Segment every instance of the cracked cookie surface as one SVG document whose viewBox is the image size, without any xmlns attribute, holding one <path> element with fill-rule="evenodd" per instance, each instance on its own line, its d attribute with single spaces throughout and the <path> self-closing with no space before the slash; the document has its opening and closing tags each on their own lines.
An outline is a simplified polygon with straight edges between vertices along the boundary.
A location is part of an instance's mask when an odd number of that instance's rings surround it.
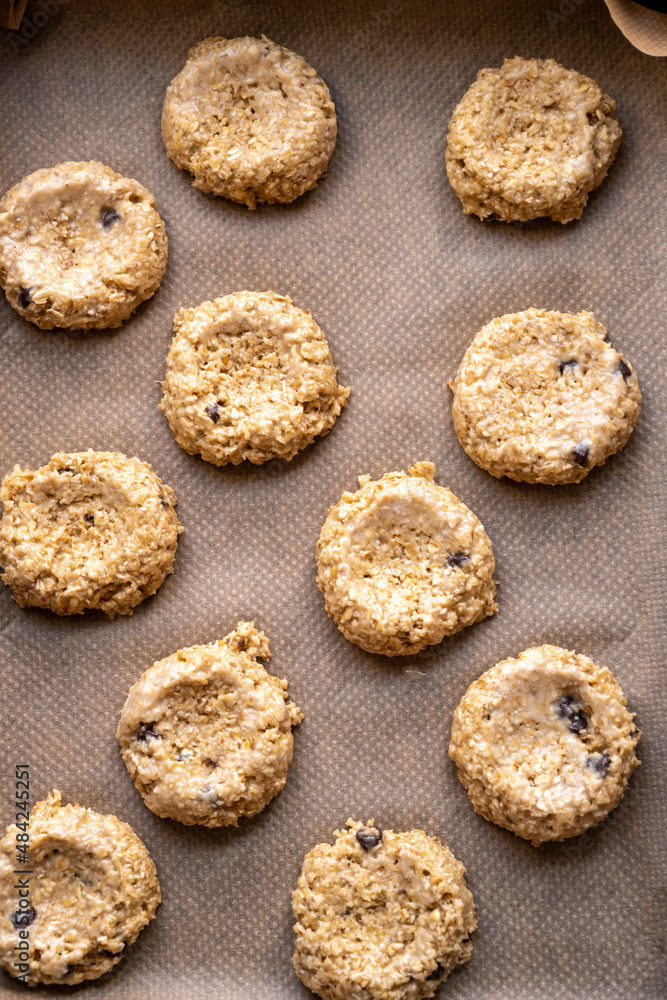
<svg viewBox="0 0 667 1000">
<path fill-rule="evenodd" d="M 490 541 L 478 518 L 449 490 L 434 483 L 435 467 L 431 462 L 418 462 L 409 472 L 392 472 L 373 482 L 368 475 L 359 477 L 360 489 L 355 493 L 344 493 L 339 503 L 330 509 L 317 543 L 318 585 L 324 595 L 326 609 L 346 638 L 370 652 L 391 656 L 412 654 L 496 612 L 494 571 L 495 563 Z"/>
<path fill-rule="evenodd" d="M 119 327 L 141 302 L 153 296 L 161 281 L 167 264 L 167 236 L 153 196 L 137 181 L 120 175 L 100 162 L 67 162 L 33 172 L 8 191 L 0 202 L 0 282 L 11 305 L 26 319 L 43 329 L 64 328 L 86 330 Z"/>
<path fill-rule="evenodd" d="M 33 471 L 16 466 L 4 479 L 0 491 L 5 513 L 0 520 L 0 565 L 3 569 L 2 580 L 9 586 L 18 605 L 46 608 L 60 615 L 83 613 L 87 609 L 99 609 L 112 618 L 118 614 L 131 614 L 134 607 L 156 592 L 172 569 L 180 526 L 175 512 L 176 500 L 172 489 L 161 481 L 148 464 L 121 454 L 90 451 L 75 453 L 56 453 L 47 465 Z"/>
<path fill-rule="evenodd" d="M 207 38 L 189 51 L 185 66 L 167 88 L 162 115 L 162 134 L 169 156 L 177 166 L 194 174 L 194 186 L 205 192 L 225 197 L 254 209 L 259 202 L 290 202 L 315 186 L 326 170 L 335 146 L 337 127 L 335 108 L 326 84 L 301 56 L 263 37 Z"/>
<path fill-rule="evenodd" d="M 480 69 L 476 79 L 454 110 L 448 133 L 446 160 L 447 175 L 467 214 L 504 221 L 523 221 L 546 216 L 565 224 L 581 216 L 590 192 L 600 185 L 612 163 L 621 140 L 621 130 L 614 115 L 616 102 L 601 90 L 595 81 L 552 60 L 514 58 L 505 60 L 501 68 Z"/>
<path fill-rule="evenodd" d="M 29 985 L 48 984 L 72 985 L 97 978 L 110 970 L 121 960 L 126 947 L 154 917 L 161 898 L 155 867 L 145 847 L 129 825 L 112 815 L 103 815 L 78 805 L 62 806 L 60 792 L 54 790 L 45 801 L 38 802 L 31 812 L 28 849 L 29 897 L 21 904 L 16 883 L 16 826 L 10 826 L 0 844 L 0 964 L 11 976 L 26 975 Z M 27 929 L 29 946 L 28 971 L 15 967 L 16 946 Z"/>
<path fill-rule="evenodd" d="M 579 482 L 590 472 L 626 444 L 639 416 L 641 397 L 637 377 L 630 363 L 608 342 L 605 328 L 589 312 L 565 313 L 536 309 L 494 318 L 473 339 L 450 386 L 453 393 L 453 423 L 462 446 L 473 461 L 496 477 L 506 476 L 517 481 L 544 483 L 554 485 Z"/>
<path fill-rule="evenodd" d="M 640 735 L 621 689 L 608 667 L 597 666 L 590 658 L 559 647 L 546 645 L 522 651 L 518 657 L 500 662 L 471 684 L 454 713 L 449 752 L 477 813 L 537 845 L 546 841 L 557 841 L 576 836 L 602 820 L 620 802 L 637 761 L 635 747 Z"/>
<path fill-rule="evenodd" d="M 255 816 L 284 786 L 293 751 L 292 728 L 304 718 L 295 704 L 288 700 L 287 681 L 271 676 L 257 660 L 270 658 L 268 639 L 249 622 L 239 622 L 235 631 L 218 642 L 183 649 L 152 665 L 131 689 L 123 708 L 116 736 L 127 767 L 148 808 L 161 817 L 172 818 L 189 825 L 200 824 L 209 827 L 237 825 L 239 818 Z"/>
<path fill-rule="evenodd" d="M 329 347 L 322 332 L 309 313 L 296 307 L 288 297 L 269 292 L 260 293 L 244 291 L 206 302 L 193 309 L 181 309 L 174 318 L 174 336 L 168 356 L 163 399 L 160 406 L 179 445 L 190 454 L 197 454 L 214 465 L 238 464 L 245 460 L 259 465 L 273 458 L 291 459 L 317 437 L 328 433 L 346 403 L 350 390 L 339 384 Z"/>
<path fill-rule="evenodd" d="M 431 997 L 455 966 L 470 960 L 476 920 L 472 895 L 465 883 L 465 868 L 442 843 L 418 829 L 400 833 L 380 830 L 371 820 L 367 825 L 348 819 L 345 829 L 334 831 L 335 844 L 321 843 L 307 854 L 292 901 L 297 939 L 293 961 L 296 974 L 307 987 L 325 1000 L 416 1000 Z"/>
</svg>

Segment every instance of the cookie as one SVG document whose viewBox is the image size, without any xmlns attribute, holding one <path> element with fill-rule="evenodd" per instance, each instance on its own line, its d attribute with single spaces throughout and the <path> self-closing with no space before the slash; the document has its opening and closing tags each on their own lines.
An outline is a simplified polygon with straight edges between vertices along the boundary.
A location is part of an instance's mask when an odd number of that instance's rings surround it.
<svg viewBox="0 0 667 1000">
<path fill-rule="evenodd" d="M 601 821 L 619 804 L 637 761 L 634 750 L 640 735 L 621 689 L 608 667 L 597 666 L 590 658 L 556 646 L 547 645 L 522 651 L 516 659 L 503 660 L 471 684 L 454 713 L 449 752 L 477 813 L 534 844 L 574 837 Z"/>
<path fill-rule="evenodd" d="M 0 565 L 4 570 L 0 579 L 9 585 L 19 606 L 42 607 L 61 615 L 82 613 L 87 609 L 99 609 L 112 618 L 118 614 L 133 614 L 131 609 L 156 592 L 172 569 L 179 534 L 182 530 L 175 513 L 176 500 L 173 491 L 142 461 L 117 453 L 88 451 L 77 453 L 56 453 L 46 465 L 34 471 L 17 467 L 3 479 L 0 495 L 5 512 L 0 521 Z"/>
<path fill-rule="evenodd" d="M 514 58 L 505 60 L 501 68 L 484 68 L 456 107 L 449 126 L 445 164 L 450 184 L 461 200 L 465 213 L 508 222 L 547 217 L 564 224 L 580 217 L 592 190 L 600 185 L 612 163 L 621 140 L 621 130 L 614 115 L 616 102 L 601 90 L 595 81 L 552 60 Z"/>
<path fill-rule="evenodd" d="M 454 426 L 462 446 L 475 463 L 497 477 L 506 476 L 516 481 L 551 484 L 576 483 L 626 444 L 639 416 L 641 396 L 635 371 L 608 341 L 605 329 L 590 312 L 566 313 L 530 309 L 494 319 L 475 336 L 452 383 Z"/>
<path fill-rule="evenodd" d="M 254 209 L 259 202 L 290 202 L 315 186 L 326 170 L 335 146 L 337 127 L 335 108 L 326 84 L 301 56 L 263 37 L 207 38 L 189 51 L 185 66 L 167 88 L 162 115 L 162 133 L 168 155 L 176 165 L 194 175 L 193 185 L 206 193 L 216 194 Z"/>
<path fill-rule="evenodd" d="M 238 825 L 238 818 L 255 816 L 284 786 L 293 751 L 292 728 L 304 718 L 296 705 L 288 700 L 287 681 L 271 676 L 257 660 L 270 658 L 268 639 L 249 622 L 239 622 L 236 630 L 217 642 L 182 649 L 151 666 L 131 689 L 124 706 L 116 735 L 127 767 L 148 808 L 159 816 L 209 827 Z"/>
<path fill-rule="evenodd" d="M 388 473 L 375 482 L 367 475 L 359 477 L 360 489 L 355 493 L 344 493 L 339 503 L 330 509 L 317 543 L 318 585 L 324 595 L 326 609 L 346 638 L 367 651 L 392 656 L 413 654 L 496 612 L 494 571 L 495 563 L 491 543 L 480 521 L 451 491 L 434 483 L 435 467 L 431 462 L 419 462 L 408 471 Z"/>
<path fill-rule="evenodd" d="M 138 181 L 122 176 L 100 162 L 64 162 L 55 167 L 37 170 L 12 187 L 0 202 L 0 282 L 10 303 L 23 317 L 43 329 L 64 328 L 87 330 L 119 327 L 142 302 L 152 296 L 162 280 L 167 260 L 167 238 L 163 222 L 157 211 L 155 199 Z"/>
<path fill-rule="evenodd" d="M 129 825 L 110 815 L 103 815 L 78 805 L 61 805 L 61 794 L 57 790 L 33 807 L 27 835 L 15 825 L 9 827 L 0 844 L 0 965 L 13 976 L 31 985 L 48 984 L 72 985 L 97 978 L 111 970 L 122 959 L 125 949 L 154 917 L 161 898 L 155 867 L 146 849 Z M 17 843 L 25 844 L 25 876 L 17 872 Z"/>
<path fill-rule="evenodd" d="M 244 291 L 177 312 L 174 321 L 175 335 L 169 351 L 161 405 L 178 444 L 190 454 L 197 454 L 214 465 L 238 464 L 245 460 L 257 465 L 278 457 L 289 460 L 316 438 L 329 432 L 346 401 L 350 390 L 338 384 L 335 367 L 325 337 L 309 313 L 297 308 L 288 297 L 269 292 L 260 293 Z"/>
<path fill-rule="evenodd" d="M 297 887 L 292 896 L 297 940 L 293 960 L 295 972 L 305 985 L 324 1000 L 418 1000 L 432 996 L 456 965 L 469 961 L 472 951 L 471 933 L 477 928 L 473 898 L 465 883 L 465 867 L 437 839 L 419 830 L 397 833 L 381 830 L 371 821 L 365 825 L 349 819 L 344 830 L 335 831 L 335 844 L 321 843 L 306 855 Z"/>
</svg>

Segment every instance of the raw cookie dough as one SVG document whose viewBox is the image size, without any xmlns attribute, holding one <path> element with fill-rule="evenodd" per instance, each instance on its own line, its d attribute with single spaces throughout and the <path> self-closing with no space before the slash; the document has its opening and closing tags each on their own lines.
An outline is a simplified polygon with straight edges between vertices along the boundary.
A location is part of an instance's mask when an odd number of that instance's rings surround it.
<svg viewBox="0 0 667 1000">
<path fill-rule="evenodd" d="M 263 293 L 244 291 L 178 311 L 174 319 L 175 334 L 168 357 L 163 400 L 161 404 L 178 444 L 190 454 L 198 454 L 215 465 L 238 464 L 245 460 L 258 465 L 278 456 L 289 460 L 318 436 L 328 433 L 347 400 L 349 389 L 337 383 L 335 367 L 324 335 L 309 313 L 295 307 L 290 298 L 270 292 Z"/>
<path fill-rule="evenodd" d="M 153 296 L 162 279 L 167 263 L 167 236 L 153 196 L 138 181 L 122 176 L 100 162 L 64 162 L 55 167 L 37 170 L 12 187 L 0 202 L 0 281 L 9 301 L 22 316 L 44 330 L 59 327 L 86 330 L 119 327 L 141 302 Z"/>
<path fill-rule="evenodd" d="M 270 658 L 268 639 L 249 622 L 239 622 L 235 631 L 218 642 L 182 649 L 151 666 L 131 689 L 123 708 L 117 733 L 125 763 L 148 808 L 159 816 L 209 827 L 237 825 L 239 818 L 255 816 L 284 786 L 293 751 L 292 728 L 304 718 L 296 705 L 288 700 L 287 681 L 271 676 L 256 660 Z"/>
<path fill-rule="evenodd" d="M 434 483 L 435 467 L 431 462 L 419 462 L 408 472 L 392 472 L 371 483 L 369 475 L 359 476 L 360 490 L 353 494 L 345 492 L 338 504 L 330 509 L 317 543 L 318 585 L 325 598 L 326 609 L 346 638 L 370 652 L 391 656 L 412 654 L 496 612 L 494 571 L 495 563 L 491 543 L 480 521 L 451 491 Z"/>
<path fill-rule="evenodd" d="M 551 484 L 576 483 L 625 445 L 638 419 L 641 396 L 635 371 L 607 340 L 605 328 L 588 311 L 576 314 L 530 309 L 494 319 L 475 336 L 452 383 L 454 426 L 462 446 L 475 463 L 497 477 L 507 476 L 516 481 Z"/>
<path fill-rule="evenodd" d="M 484 68 L 456 107 L 449 126 L 446 160 L 448 178 L 466 213 L 485 219 L 493 216 L 502 221 L 524 221 L 545 216 L 564 223 L 580 218 L 591 191 L 600 185 L 614 159 L 622 134 L 614 115 L 616 102 L 591 79 L 550 60 L 514 58 L 505 60 L 501 68 Z"/>
<path fill-rule="evenodd" d="M 590 658 L 559 647 L 544 645 L 523 652 L 492 667 L 469 687 L 454 714 L 449 752 L 477 813 L 537 845 L 545 841 L 557 841 L 578 835 L 599 822 L 620 802 L 633 769 L 638 765 L 634 750 L 640 735 L 627 708 L 625 696 L 608 667 L 597 666 Z"/>
<path fill-rule="evenodd" d="M 46 465 L 34 471 L 17 467 L 3 479 L 0 496 L 4 504 L 4 516 L 0 520 L 0 565 L 4 570 L 0 579 L 9 585 L 19 606 L 43 607 L 61 615 L 80 613 L 87 609 L 99 609 L 112 618 L 117 614 L 132 614 L 132 609 L 157 590 L 172 570 L 178 535 L 182 529 L 175 513 L 176 499 L 172 489 L 163 483 L 147 463 L 117 453 L 88 451 L 77 453 L 56 453 Z"/>
<path fill-rule="evenodd" d="M 301 56 L 263 37 L 207 38 L 189 51 L 185 66 L 167 88 L 162 115 L 162 132 L 168 155 L 177 166 L 194 174 L 194 186 L 205 192 L 219 195 L 254 209 L 258 202 L 290 202 L 316 185 L 326 169 L 336 144 L 337 126 L 335 108 L 326 84 Z"/>
<path fill-rule="evenodd" d="M 129 826 L 112 815 L 103 815 L 78 805 L 62 806 L 60 792 L 56 790 L 33 808 L 29 825 L 28 876 L 17 875 L 17 826 L 10 826 L 0 844 L 0 965 L 13 977 L 27 975 L 28 985 L 51 984 L 72 985 L 101 976 L 119 962 L 127 946 L 154 917 L 161 898 L 155 867 L 144 845 Z M 16 967 L 16 945 L 29 941 L 29 971 Z M 17 879 L 29 879 L 29 896 L 20 903 Z M 21 931 L 28 931 L 28 938 L 20 938 Z"/>
<path fill-rule="evenodd" d="M 372 821 L 365 825 L 349 819 L 345 829 L 335 831 L 335 844 L 321 843 L 306 855 L 297 888 L 292 896 L 297 938 L 293 962 L 296 974 L 307 987 L 325 1000 L 412 1000 L 431 997 L 456 965 L 469 961 L 472 951 L 471 933 L 477 928 L 473 898 L 464 881 L 465 867 L 436 839 L 417 829 L 401 833 L 380 830 Z"/>
</svg>

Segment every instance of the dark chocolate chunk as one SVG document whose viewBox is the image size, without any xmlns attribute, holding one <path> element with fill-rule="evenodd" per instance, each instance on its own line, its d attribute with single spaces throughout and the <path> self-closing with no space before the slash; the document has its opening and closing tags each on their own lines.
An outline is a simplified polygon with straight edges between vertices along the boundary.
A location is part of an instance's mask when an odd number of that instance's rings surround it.
<svg viewBox="0 0 667 1000">
<path fill-rule="evenodd" d="M 109 230 L 121 217 L 114 209 L 106 207 L 101 210 L 100 219 L 102 226 L 105 230 Z"/>
<path fill-rule="evenodd" d="M 216 402 L 215 404 L 210 404 L 206 406 L 205 411 L 208 416 L 214 423 L 218 423 L 220 418 L 219 406 Z"/>
<path fill-rule="evenodd" d="M 357 840 L 365 851 L 369 851 L 376 847 L 382 840 L 382 830 L 378 827 L 371 829 L 361 829 L 357 831 L 355 835 Z"/>
<path fill-rule="evenodd" d="M 36 911 L 31 905 L 27 909 L 15 911 L 11 917 L 11 922 L 16 929 L 21 929 L 31 925 L 34 921 L 36 917 Z"/>
<path fill-rule="evenodd" d="M 586 766 L 601 776 L 606 776 L 611 760 L 610 756 L 606 753 L 601 755 L 589 755 L 586 760 Z"/>
<path fill-rule="evenodd" d="M 632 374 L 632 371 L 625 361 L 621 358 L 619 361 L 619 369 L 626 383 Z"/>
<path fill-rule="evenodd" d="M 18 293 L 18 302 L 21 308 L 27 309 L 29 306 L 31 301 L 29 288 L 21 287 Z"/>
<path fill-rule="evenodd" d="M 142 723 L 136 737 L 137 741 L 145 741 L 149 738 L 156 738 L 161 739 L 162 737 L 160 733 L 153 728 L 154 723 L 150 723 L 146 724 Z"/>
<path fill-rule="evenodd" d="M 464 552 L 457 552 L 449 555 L 447 559 L 447 565 L 451 567 L 459 567 L 469 560 L 469 554 Z"/>
<path fill-rule="evenodd" d="M 170 505 L 169 504 L 168 500 L 162 496 L 161 500 L 161 504 L 164 508 L 168 509 Z"/>
<path fill-rule="evenodd" d="M 559 365 L 559 371 L 561 375 L 566 371 L 571 371 L 578 366 L 578 362 L 575 358 L 567 361 L 561 361 Z"/>
<path fill-rule="evenodd" d="M 578 465 L 585 468 L 588 463 L 589 449 L 588 445 L 582 443 L 575 446 L 571 454 L 572 461 L 573 461 Z"/>
<path fill-rule="evenodd" d="M 217 767 L 217 761 L 214 760 L 209 758 L 207 758 L 202 761 L 203 765 L 207 766 L 213 769 Z"/>
<path fill-rule="evenodd" d="M 94 515 L 90 513 L 86 513 L 84 516 L 85 521 L 91 524 L 94 524 L 95 520 Z"/>
<path fill-rule="evenodd" d="M 580 704 L 574 696 L 566 694 L 560 697 L 555 704 L 555 710 L 557 717 L 570 723 L 568 728 L 575 733 L 579 733 L 586 729 L 588 724 L 587 718 Z"/>
<path fill-rule="evenodd" d="M 427 976 L 427 980 L 433 980 L 441 978 L 444 974 L 446 970 L 444 966 L 439 963 L 434 970 Z"/>
</svg>

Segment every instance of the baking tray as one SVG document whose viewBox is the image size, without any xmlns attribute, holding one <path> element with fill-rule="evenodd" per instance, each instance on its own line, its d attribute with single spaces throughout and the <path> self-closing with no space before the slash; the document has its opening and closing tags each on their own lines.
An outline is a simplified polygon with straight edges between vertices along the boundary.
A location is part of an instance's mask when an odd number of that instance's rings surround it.
<svg viewBox="0 0 667 1000">
<path fill-rule="evenodd" d="M 665 994 L 660 946 L 665 903 L 665 392 L 665 188 L 667 79 L 664 64 L 633 49 L 613 24 L 601 0 L 566 2 L 283 1 L 54 3 L 28 5 L 29 39 L 0 36 L 0 175 L 2 191 L 35 169 L 70 159 L 97 159 L 145 184 L 156 197 L 169 234 L 169 264 L 161 289 L 118 331 L 83 334 L 38 331 L 0 301 L 0 469 L 40 466 L 55 450 L 112 449 L 147 460 L 176 492 L 183 525 L 174 574 L 132 617 L 110 621 L 96 613 L 70 619 L 16 607 L 7 588 L 0 588 L 2 747 L 0 814 L 3 826 L 13 818 L 14 762 L 29 760 L 33 802 L 57 786 L 65 798 L 130 821 L 156 862 L 165 901 L 113 974 L 70 991 L 126 1000 L 303 1000 L 310 995 L 293 975 L 290 895 L 306 852 L 352 816 L 398 830 L 420 827 L 444 840 L 465 864 L 480 918 L 472 962 L 453 974 L 439 993 L 450 998 L 534 1000 L 657 1000 Z M 643 731 L 638 768 L 622 803 L 604 823 L 577 839 L 538 849 L 476 817 L 446 752 L 453 709 L 470 682 L 497 661 L 545 641 L 576 649 L 613 668 Z M 158 819 L 145 808 L 126 771 L 113 734 L 128 687 L 154 661 L 181 647 L 222 637 L 242 618 L 252 618 L 271 639 L 270 670 L 289 679 L 290 694 L 305 713 L 286 787 L 261 815 L 236 829 L 206 830 Z M 475 332 L 492 317 L 532 306 L 594 312 L 638 371 L 645 403 L 628 447 L 576 487 L 542 487 L 495 480 L 469 461 L 453 433 L 447 384 Z M 481 517 L 497 557 L 499 614 L 414 657 L 390 660 L 369 655 L 347 642 L 328 618 L 315 583 L 314 545 L 329 507 L 365 472 L 373 476 L 432 459 L 439 478 Z M 316 316 L 352 397 L 332 432 L 290 462 L 218 469 L 180 450 L 157 407 L 175 310 L 244 288 L 283 292 Z M 159 128 L 163 92 L 193 44 L 207 36 L 263 33 L 304 55 L 330 85 L 339 116 L 339 140 L 326 179 L 293 205 L 248 209 L 200 194 L 166 157 Z M 616 98 L 624 137 L 616 162 L 579 222 L 506 225 L 466 217 L 446 180 L 443 153 L 449 115 L 479 69 L 515 55 L 550 57 L 592 76 Z M 25 987 L 2 977 L 0 995 L 12 997 Z M 62 995 L 66 988 L 37 988 L 31 996 Z"/>
</svg>

